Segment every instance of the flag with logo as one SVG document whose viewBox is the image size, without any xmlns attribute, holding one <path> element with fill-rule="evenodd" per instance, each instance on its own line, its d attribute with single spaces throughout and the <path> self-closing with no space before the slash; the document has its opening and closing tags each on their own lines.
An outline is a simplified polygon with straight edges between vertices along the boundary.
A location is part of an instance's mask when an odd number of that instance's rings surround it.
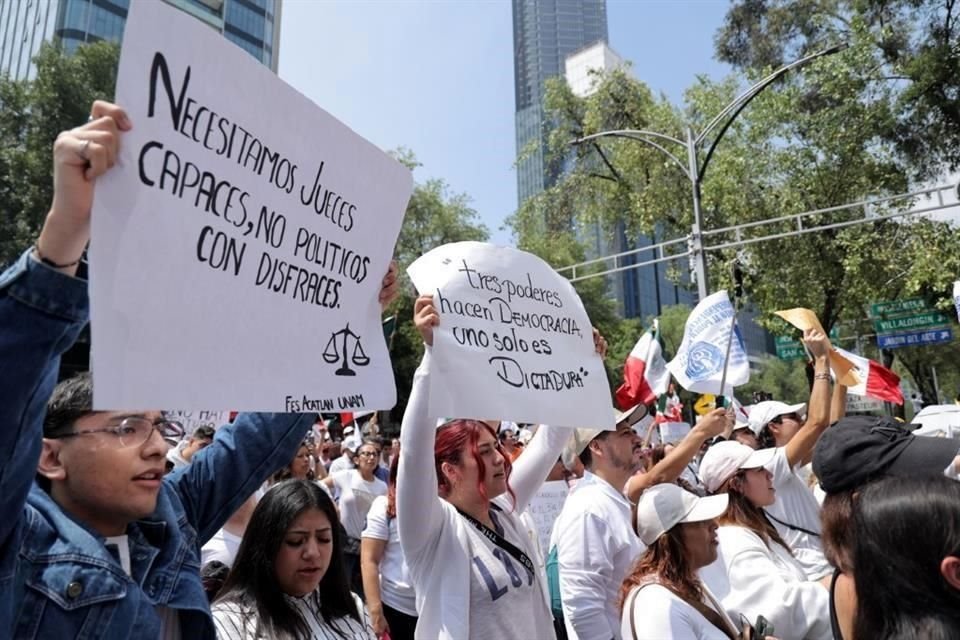
<svg viewBox="0 0 960 640">
<path fill-rule="evenodd" d="M 749 363 L 741 335 L 733 320 L 735 312 L 726 291 L 722 290 L 703 299 L 693 310 L 687 320 L 681 345 L 674 359 L 666 366 L 683 388 L 694 392 L 732 395 L 732 388 L 747 383 L 750 376 Z M 720 389 L 728 343 L 730 347 L 725 389 Z M 734 333 L 732 341 L 730 334 L 732 329 Z"/>
<path fill-rule="evenodd" d="M 660 344 L 658 339 L 659 329 L 658 320 L 654 320 L 653 330 L 643 334 L 628 356 L 624 366 L 624 382 L 616 391 L 615 398 L 618 406 L 624 410 L 639 404 L 649 405 L 667 391 L 670 379 L 670 373 L 663 358 Z"/>
<path fill-rule="evenodd" d="M 838 348 L 834 348 L 838 353 L 853 364 L 856 377 L 860 381 L 855 385 L 848 386 L 848 393 L 853 395 L 869 397 L 902 405 L 904 400 L 900 386 L 900 377 L 891 370 L 874 361 Z"/>
</svg>

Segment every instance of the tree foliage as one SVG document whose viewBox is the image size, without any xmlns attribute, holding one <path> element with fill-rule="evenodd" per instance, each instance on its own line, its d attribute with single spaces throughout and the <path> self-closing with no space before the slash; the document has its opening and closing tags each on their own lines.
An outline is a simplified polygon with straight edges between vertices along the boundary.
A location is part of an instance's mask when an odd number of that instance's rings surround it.
<svg viewBox="0 0 960 640">
<path fill-rule="evenodd" d="M 35 58 L 38 73 L 33 81 L 18 81 L 0 76 L 0 266 L 9 263 L 37 236 L 52 199 L 52 145 L 59 132 L 83 124 L 87 119 L 92 102 L 97 99 L 113 100 L 120 47 L 115 44 L 100 42 L 79 47 L 75 55 L 63 56 L 57 47 L 46 43 Z"/>
</svg>

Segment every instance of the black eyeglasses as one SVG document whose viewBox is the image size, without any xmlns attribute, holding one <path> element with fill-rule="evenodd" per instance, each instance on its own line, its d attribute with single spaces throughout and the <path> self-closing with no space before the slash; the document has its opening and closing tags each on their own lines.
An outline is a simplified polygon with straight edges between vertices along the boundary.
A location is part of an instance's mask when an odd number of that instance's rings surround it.
<svg viewBox="0 0 960 640">
<path fill-rule="evenodd" d="M 89 430 L 77 431 L 51 436 L 53 440 L 98 433 L 106 433 L 115 436 L 118 440 L 121 448 L 139 446 L 145 443 L 151 436 L 154 430 L 158 430 L 163 438 L 179 439 L 184 436 L 184 429 L 180 423 L 162 418 L 153 420 L 143 417 L 130 416 L 124 419 L 116 426 Z"/>
<path fill-rule="evenodd" d="M 362 451 L 358 453 L 359 456 L 368 457 L 376 457 L 379 455 L 378 452 L 372 451 Z"/>
</svg>

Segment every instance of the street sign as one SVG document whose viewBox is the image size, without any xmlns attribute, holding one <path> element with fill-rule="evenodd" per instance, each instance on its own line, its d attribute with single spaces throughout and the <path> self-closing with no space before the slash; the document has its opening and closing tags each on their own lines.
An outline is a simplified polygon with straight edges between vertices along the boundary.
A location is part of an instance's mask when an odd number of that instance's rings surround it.
<svg viewBox="0 0 960 640">
<path fill-rule="evenodd" d="M 878 333 L 887 333 L 914 330 L 945 325 L 950 323 L 950 318 L 944 314 L 934 311 L 927 311 L 920 313 L 916 313 L 902 317 L 898 317 L 886 319 L 878 319 L 874 321 L 875 328 Z"/>
<path fill-rule="evenodd" d="M 783 360 L 799 360 L 807 358 L 804 348 L 800 342 L 794 342 L 790 344 L 776 344 L 776 349 L 777 357 Z"/>
<path fill-rule="evenodd" d="M 870 305 L 870 318 L 882 318 L 892 315 L 901 314 L 918 311 L 926 311 L 931 309 L 925 299 L 917 298 L 878 302 Z"/>
<path fill-rule="evenodd" d="M 949 342 L 953 339 L 952 329 L 948 327 L 931 330 L 883 335 L 877 335 L 878 347 L 882 349 L 889 349 L 938 343 Z"/>
</svg>

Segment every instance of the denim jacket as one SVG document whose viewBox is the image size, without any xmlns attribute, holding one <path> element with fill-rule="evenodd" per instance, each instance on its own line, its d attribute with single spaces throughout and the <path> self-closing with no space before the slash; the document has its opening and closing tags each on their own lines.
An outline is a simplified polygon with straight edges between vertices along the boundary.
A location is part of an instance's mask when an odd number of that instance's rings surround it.
<svg viewBox="0 0 960 640">
<path fill-rule="evenodd" d="M 273 471 L 289 463 L 316 416 L 309 414 L 241 414 L 232 425 L 219 429 L 213 443 L 195 455 L 191 464 L 164 477 L 155 512 L 128 526 L 131 578 L 106 548 L 102 537 L 65 513 L 34 481 L 40 453 L 45 405 L 55 385 L 60 355 L 75 341 L 88 317 L 87 284 L 36 262 L 26 253 L 0 277 L 0 551 L 0 636 L 28 639 L 107 638 L 157 638 L 161 627 L 157 606 L 177 610 L 183 639 L 216 637 L 200 577 L 200 548 Z"/>
</svg>

